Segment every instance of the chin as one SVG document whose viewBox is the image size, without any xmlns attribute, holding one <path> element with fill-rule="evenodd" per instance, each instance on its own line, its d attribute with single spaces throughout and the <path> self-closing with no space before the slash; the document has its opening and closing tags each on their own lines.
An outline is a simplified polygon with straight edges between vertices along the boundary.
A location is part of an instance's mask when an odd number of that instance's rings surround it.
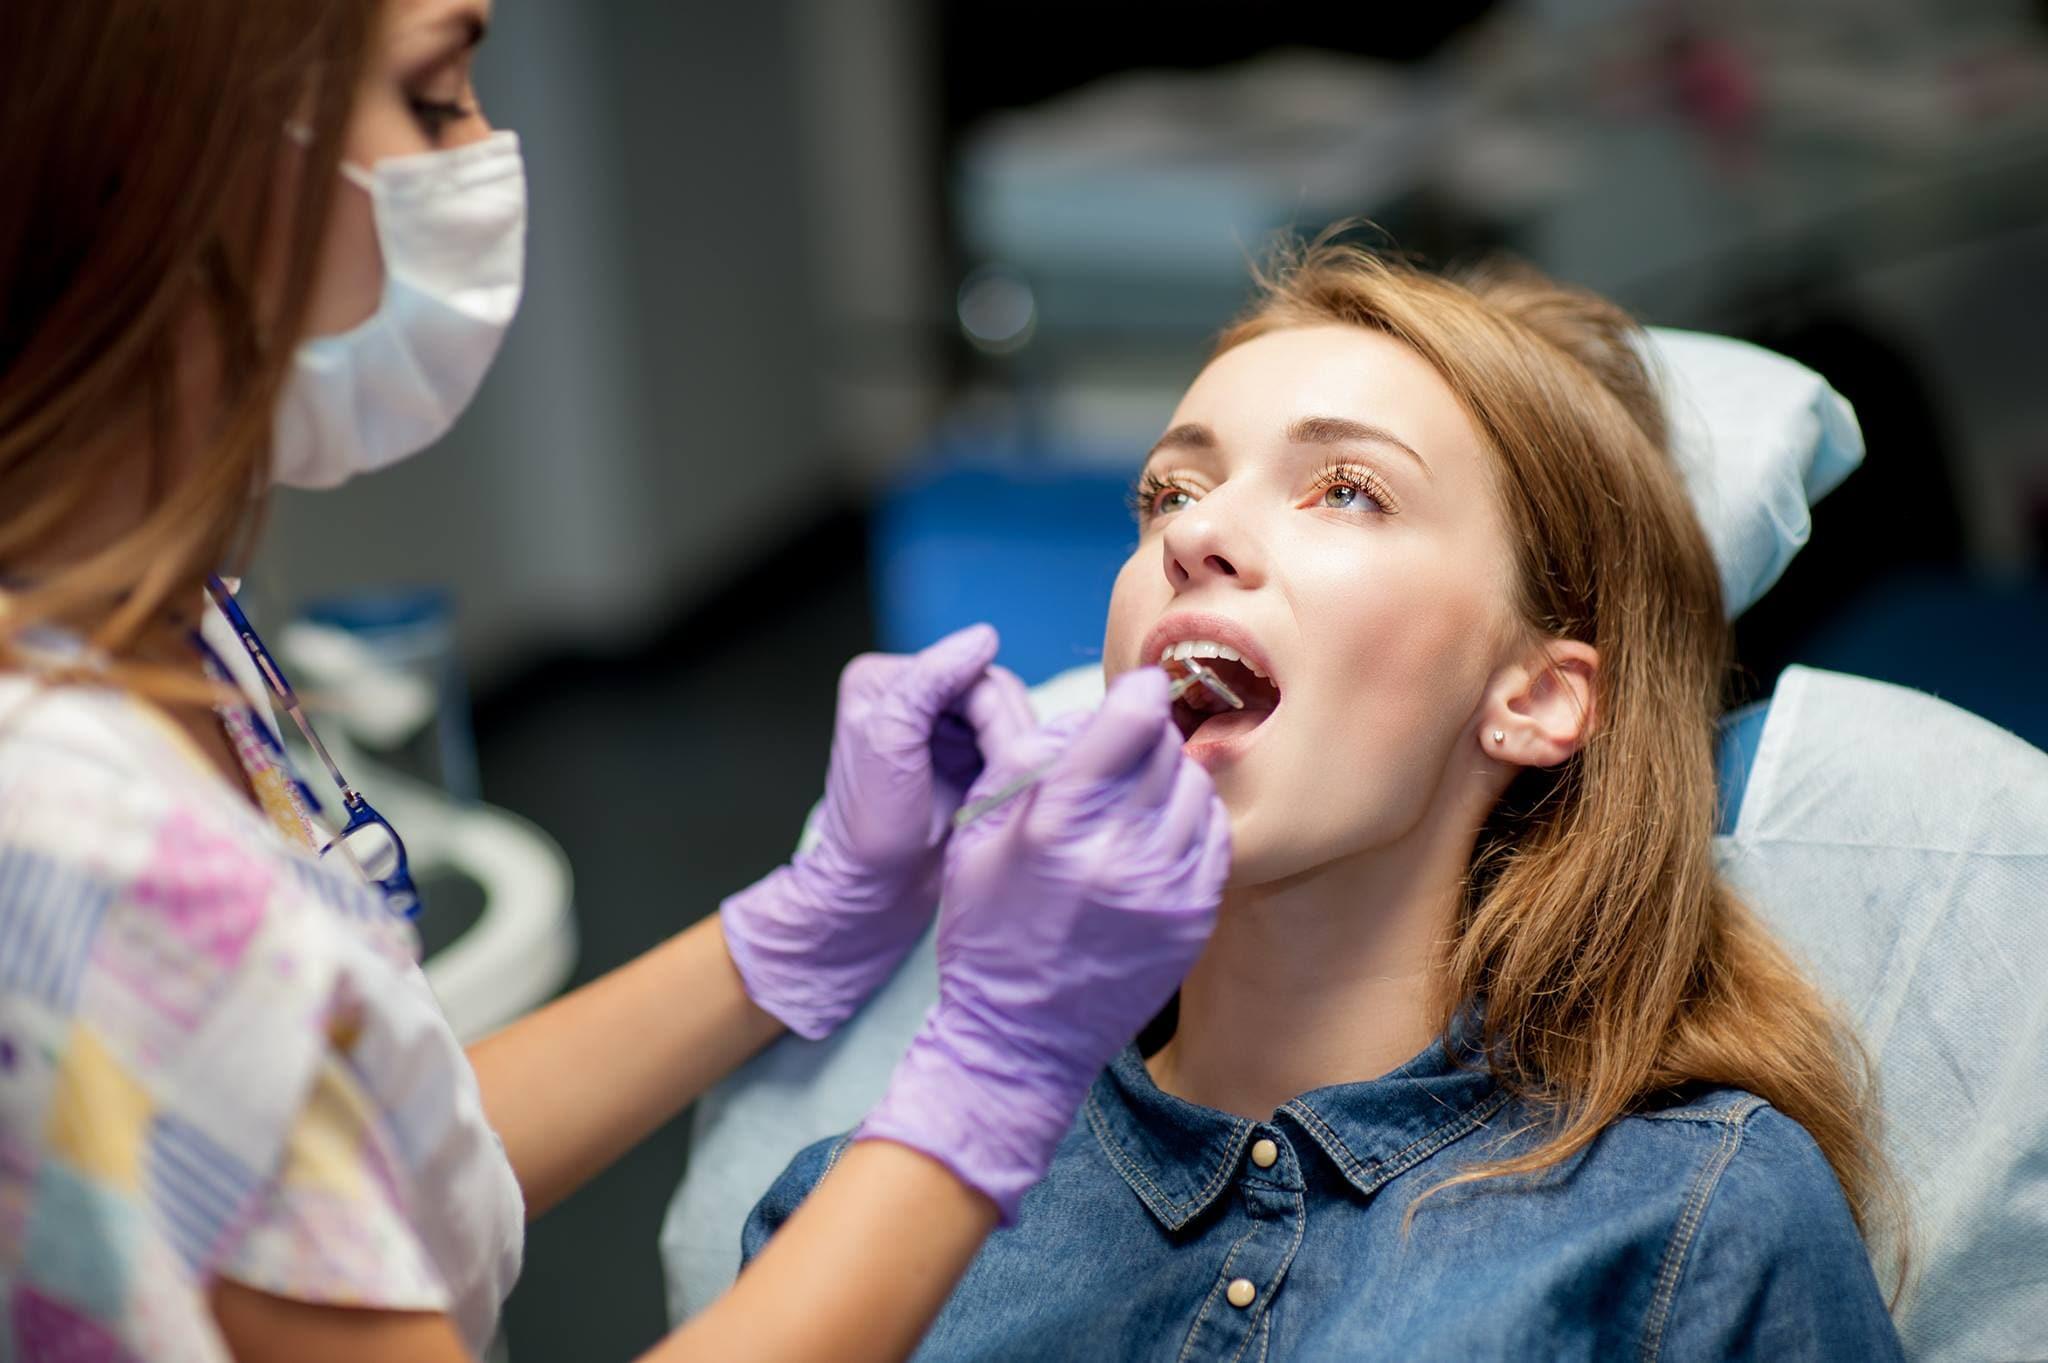
<svg viewBox="0 0 2048 1363">
<path fill-rule="evenodd" d="M 1276 798 L 1269 793 L 1254 809 L 1234 800 L 1226 782 L 1218 781 L 1218 788 L 1231 814 L 1232 861 L 1225 889 L 1239 891 L 1302 879 L 1354 857 L 1393 846 L 1402 836 L 1380 810 L 1378 818 L 1363 813 L 1356 822 L 1319 820 L 1310 813 L 1316 797 L 1304 793 L 1293 798 Z"/>
<path fill-rule="evenodd" d="M 1261 828 L 1259 820 L 1233 811 L 1231 822 L 1232 857 L 1226 890 L 1241 890 L 1274 883 L 1314 869 L 1317 862 L 1301 848 L 1288 846 L 1273 835 L 1274 829 Z"/>
</svg>

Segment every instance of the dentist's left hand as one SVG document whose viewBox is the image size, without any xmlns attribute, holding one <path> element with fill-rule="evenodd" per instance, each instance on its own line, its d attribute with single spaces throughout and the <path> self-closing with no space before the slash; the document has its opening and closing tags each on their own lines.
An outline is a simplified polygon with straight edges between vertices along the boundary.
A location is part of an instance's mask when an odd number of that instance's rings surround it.
<svg viewBox="0 0 2048 1363">
<path fill-rule="evenodd" d="M 1025 691 L 1015 675 L 991 665 L 999 644 L 994 628 L 978 624 L 951 635 L 912 657 L 872 654 L 854 659 L 842 673 L 827 787 L 815 846 L 721 906 L 726 945 L 752 1002 L 800 1035 L 814 1040 L 829 1034 L 885 982 L 927 927 L 937 906 L 939 873 L 952 814 L 982 767 L 982 751 L 999 751 L 1035 726 Z"/>
</svg>

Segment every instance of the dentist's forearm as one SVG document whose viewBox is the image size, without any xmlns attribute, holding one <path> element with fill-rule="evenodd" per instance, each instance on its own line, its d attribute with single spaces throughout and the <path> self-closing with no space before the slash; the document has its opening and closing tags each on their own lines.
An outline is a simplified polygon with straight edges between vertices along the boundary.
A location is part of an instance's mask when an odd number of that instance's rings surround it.
<svg viewBox="0 0 2048 1363">
<path fill-rule="evenodd" d="M 936 1161 L 907 1147 L 878 1139 L 855 1142 L 726 1294 L 643 1357 L 641 1363 L 895 1363 L 913 1353 L 997 1221 L 997 1206 Z"/>
<path fill-rule="evenodd" d="M 524 1194 L 529 1220 L 553 1206 L 664 1123 L 778 1035 L 782 1024 L 750 1002 L 724 943 L 715 913 L 639 957 L 468 1048 L 481 1088 L 487 1117 L 501 1139 Z"/>
</svg>

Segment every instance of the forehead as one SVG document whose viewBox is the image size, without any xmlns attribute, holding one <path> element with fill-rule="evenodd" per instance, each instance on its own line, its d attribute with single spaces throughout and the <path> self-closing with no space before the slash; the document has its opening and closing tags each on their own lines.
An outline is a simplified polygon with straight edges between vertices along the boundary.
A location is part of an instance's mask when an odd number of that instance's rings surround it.
<svg viewBox="0 0 2048 1363">
<path fill-rule="evenodd" d="M 1291 328 L 1263 335 L 1219 355 L 1201 372 L 1183 397 L 1170 424 L 1199 423 L 1212 427 L 1225 450 L 1271 443 L 1277 432 L 1305 417 L 1337 417 L 1385 427 L 1417 449 L 1437 472 L 1444 464 L 1461 464 L 1477 456 L 1481 442 L 1464 408 L 1436 370 L 1409 346 L 1381 332 L 1338 324 Z"/>
</svg>

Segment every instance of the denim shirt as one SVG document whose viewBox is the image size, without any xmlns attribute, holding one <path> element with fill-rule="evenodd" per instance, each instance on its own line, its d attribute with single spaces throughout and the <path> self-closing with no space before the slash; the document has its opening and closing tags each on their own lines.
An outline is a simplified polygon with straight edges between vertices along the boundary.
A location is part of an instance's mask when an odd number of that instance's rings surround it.
<svg viewBox="0 0 2048 1363">
<path fill-rule="evenodd" d="M 1025 1197 L 1015 1222 L 990 1237 L 915 1357 L 919 1360 L 1159 1360 L 1592 1360 L 1897 1360 L 1899 1342 L 1843 1194 L 1821 1152 L 1802 1128 L 1747 1092 L 1711 1089 L 1615 1122 L 1582 1154 L 1544 1175 L 1480 1181 L 1415 1199 L 1480 1158 L 1505 1158 L 1533 1146 L 1529 1114 L 1481 1070 L 1455 1064 L 1439 1043 L 1380 1080 L 1314 1089 L 1258 1123 L 1163 1094 L 1133 1047 L 1099 1077 L 1044 1180 Z M 754 1210 L 742 1239 L 749 1260 L 837 1160 L 844 1137 L 803 1150 Z"/>
</svg>

